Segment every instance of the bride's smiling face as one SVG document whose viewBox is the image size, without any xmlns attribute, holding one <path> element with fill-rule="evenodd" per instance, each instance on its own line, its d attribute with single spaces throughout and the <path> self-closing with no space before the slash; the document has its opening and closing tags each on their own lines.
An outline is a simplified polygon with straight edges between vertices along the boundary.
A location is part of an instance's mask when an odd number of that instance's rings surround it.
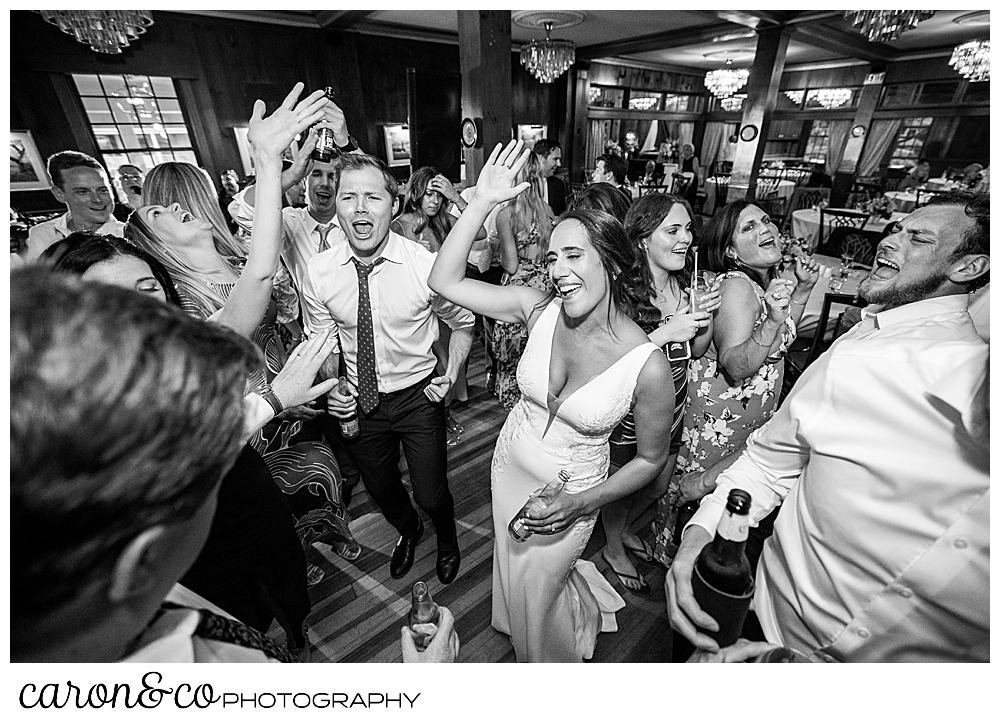
<svg viewBox="0 0 1000 723">
<path fill-rule="evenodd" d="M 563 308 L 569 316 L 575 318 L 585 316 L 599 306 L 608 302 L 609 290 L 607 273 L 598 252 L 591 242 L 584 226 L 578 221 L 571 219 L 558 224 L 552 233 L 546 258 L 551 279 L 557 294 L 563 301 Z"/>
</svg>

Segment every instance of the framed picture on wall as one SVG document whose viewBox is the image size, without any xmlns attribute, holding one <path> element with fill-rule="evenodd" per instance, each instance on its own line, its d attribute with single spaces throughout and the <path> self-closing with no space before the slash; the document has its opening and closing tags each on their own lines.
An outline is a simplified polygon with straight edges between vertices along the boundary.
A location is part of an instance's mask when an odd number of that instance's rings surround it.
<svg viewBox="0 0 1000 723">
<path fill-rule="evenodd" d="M 233 127 L 233 131 L 235 135 L 238 148 L 243 168 L 243 177 L 248 177 L 254 175 L 254 170 L 252 161 L 251 148 L 247 137 L 248 131 L 248 127 Z"/>
<path fill-rule="evenodd" d="M 523 141 L 526 148 L 532 149 L 537 141 L 547 138 L 547 125 L 538 125 L 524 124 L 522 125 L 517 125 L 515 137 Z"/>
<path fill-rule="evenodd" d="M 387 162 L 390 167 L 410 165 L 410 141 L 409 126 L 405 124 L 385 124 L 383 128 Z"/>
<path fill-rule="evenodd" d="M 43 160 L 38 150 L 30 131 L 11 131 L 10 138 L 10 191 L 44 190 L 50 188 Z"/>
</svg>

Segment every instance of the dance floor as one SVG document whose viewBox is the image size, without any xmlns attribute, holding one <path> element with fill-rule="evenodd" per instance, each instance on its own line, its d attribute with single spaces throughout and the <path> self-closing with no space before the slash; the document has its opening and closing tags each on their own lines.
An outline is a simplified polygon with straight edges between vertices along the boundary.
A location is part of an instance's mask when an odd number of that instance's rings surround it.
<svg viewBox="0 0 1000 723">
<path fill-rule="evenodd" d="M 389 559 L 397 537 L 359 485 L 349 508 L 352 530 L 364 549 L 360 558 L 351 563 L 339 557 L 325 544 L 315 545 L 308 554 L 309 561 L 322 566 L 327 576 L 310 590 L 312 610 L 309 620 L 313 662 L 400 662 L 399 632 L 410 605 L 410 589 L 416 580 L 428 581 L 434 600 L 453 611 L 461 641 L 460 662 L 516 662 L 509 638 L 490 627 L 493 535 L 490 498 L 490 462 L 495 442 L 506 413 L 485 387 L 485 354 L 478 339 L 472 350 L 469 367 L 469 401 L 453 406 L 453 416 L 465 427 L 459 444 L 449 449 L 449 481 L 455 501 L 462 560 L 459 576 L 448 586 L 441 585 L 435 574 L 436 544 L 432 525 L 425 519 L 428 528 L 418 546 L 416 560 L 408 576 L 398 581 L 389 576 Z M 619 633 L 599 635 L 593 662 L 669 662 L 670 631 L 665 612 L 663 568 L 649 563 L 635 562 L 652 587 L 650 595 L 638 596 L 625 590 L 600 556 L 604 541 L 600 520 L 583 556 L 593 561 L 626 600 L 626 607 L 617 614 Z M 646 540 L 652 512 L 646 512 L 637 525 Z"/>
</svg>

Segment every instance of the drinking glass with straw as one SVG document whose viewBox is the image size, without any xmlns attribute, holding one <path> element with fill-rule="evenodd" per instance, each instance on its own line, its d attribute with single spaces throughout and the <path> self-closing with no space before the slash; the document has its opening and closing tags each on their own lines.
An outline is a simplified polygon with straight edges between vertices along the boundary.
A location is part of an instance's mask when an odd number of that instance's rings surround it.
<svg viewBox="0 0 1000 723">
<path fill-rule="evenodd" d="M 698 307 L 698 299 L 699 295 L 709 292 L 711 288 L 712 278 L 711 272 L 698 269 L 698 247 L 692 247 L 694 254 L 694 264 L 692 274 L 692 286 L 690 296 L 690 313 L 694 313 Z"/>
</svg>

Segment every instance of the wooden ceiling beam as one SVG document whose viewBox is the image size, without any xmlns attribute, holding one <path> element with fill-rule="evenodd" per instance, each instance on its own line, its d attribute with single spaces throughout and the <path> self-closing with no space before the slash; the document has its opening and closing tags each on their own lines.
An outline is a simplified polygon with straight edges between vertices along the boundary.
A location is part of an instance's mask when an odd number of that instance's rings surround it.
<svg viewBox="0 0 1000 723">
<path fill-rule="evenodd" d="M 312 12 L 321 27 L 333 29 L 345 29 L 352 26 L 356 23 L 367 18 L 375 12 L 374 10 L 321 10 Z"/>
<path fill-rule="evenodd" d="M 847 32 L 820 23 L 818 24 L 803 24 L 795 27 L 793 37 L 795 41 L 848 57 L 862 60 L 876 64 L 884 64 L 900 58 L 900 52 L 883 43 L 871 43 L 861 33 Z"/>
<path fill-rule="evenodd" d="M 732 32 L 740 27 L 727 22 L 720 23 L 660 33 L 579 47 L 576 54 L 578 58 L 592 59 L 596 58 L 632 54 L 687 46 L 708 41 L 720 35 Z"/>
</svg>

